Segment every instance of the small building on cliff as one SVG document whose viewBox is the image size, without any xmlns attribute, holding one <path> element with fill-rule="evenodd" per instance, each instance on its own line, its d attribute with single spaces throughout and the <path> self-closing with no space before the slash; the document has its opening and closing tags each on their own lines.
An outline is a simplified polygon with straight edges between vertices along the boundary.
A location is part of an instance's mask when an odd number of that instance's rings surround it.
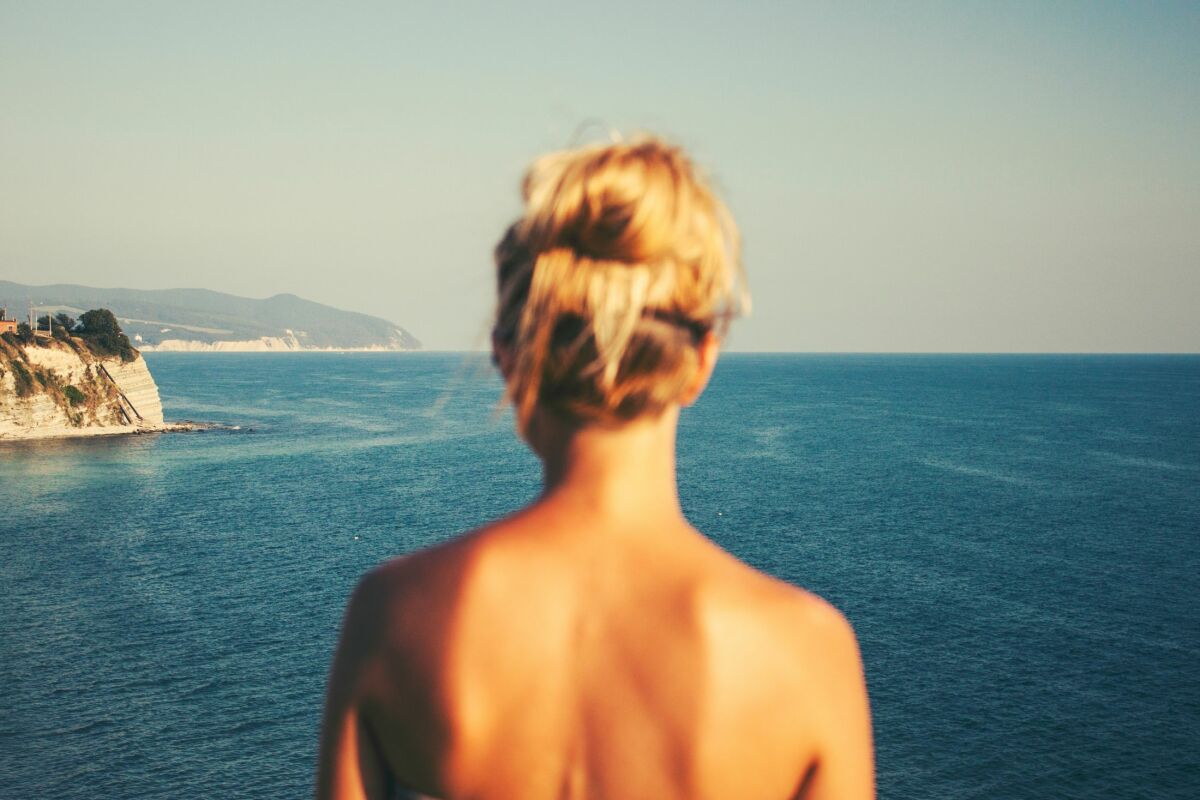
<svg viewBox="0 0 1200 800">
<path fill-rule="evenodd" d="M 11 333 L 15 335 L 17 332 L 18 321 L 14 319 L 8 319 L 7 314 L 7 309 L 0 309 L 0 335 L 7 333 Z"/>
</svg>

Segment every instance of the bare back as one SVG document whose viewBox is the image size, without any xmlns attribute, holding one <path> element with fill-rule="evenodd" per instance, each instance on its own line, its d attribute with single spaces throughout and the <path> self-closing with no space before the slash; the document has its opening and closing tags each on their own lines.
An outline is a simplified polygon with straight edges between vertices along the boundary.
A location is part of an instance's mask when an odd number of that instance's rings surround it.
<svg viewBox="0 0 1200 800">
<path fill-rule="evenodd" d="M 397 784 L 437 797 L 508 798 L 763 798 L 872 796 L 869 719 L 854 637 L 841 615 L 819 599 L 755 572 L 710 543 L 683 522 L 654 524 L 589 517 L 567 503 L 542 502 L 516 516 L 435 549 L 383 566 L 364 581 L 349 612 L 344 640 L 331 684 L 326 747 L 338 748 L 328 733 L 354 725 L 357 744 L 346 758 L 384 795 L 388 777 Z"/>
<path fill-rule="evenodd" d="M 737 230 L 727 209 L 682 149 L 654 137 L 640 137 L 547 154 L 532 164 L 520 184 L 524 209 L 496 246 L 497 304 L 491 344 L 519 434 L 542 462 L 544 491 L 539 501 L 504 521 L 377 569 L 362 582 L 350 603 L 328 688 L 317 790 L 319 797 L 386 796 L 394 784 L 442 798 L 549 800 L 587 798 L 728 798 L 775 800 L 797 797 L 861 800 L 874 797 L 869 711 L 855 637 L 843 617 L 823 601 L 757 573 L 714 546 L 686 523 L 679 501 L 675 458 L 679 413 L 700 396 L 713 372 L 728 319 L 748 307 Z"/>
</svg>

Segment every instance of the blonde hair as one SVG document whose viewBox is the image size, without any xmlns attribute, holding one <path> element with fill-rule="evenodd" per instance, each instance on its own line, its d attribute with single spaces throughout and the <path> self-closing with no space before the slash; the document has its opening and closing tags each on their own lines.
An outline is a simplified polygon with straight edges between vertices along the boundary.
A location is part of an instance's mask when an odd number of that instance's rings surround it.
<svg viewBox="0 0 1200 800">
<path fill-rule="evenodd" d="M 730 215 L 682 150 L 652 137 L 551 153 L 533 162 L 523 179 L 524 214 L 510 227 L 495 250 L 499 291 L 494 338 L 512 357 L 506 376 L 508 399 L 514 404 L 520 429 L 524 430 L 538 404 L 565 418 L 586 423 L 616 424 L 646 414 L 658 414 L 681 397 L 700 367 L 698 347 L 710 330 L 723 333 L 729 318 L 748 307 L 736 228 Z"/>
</svg>

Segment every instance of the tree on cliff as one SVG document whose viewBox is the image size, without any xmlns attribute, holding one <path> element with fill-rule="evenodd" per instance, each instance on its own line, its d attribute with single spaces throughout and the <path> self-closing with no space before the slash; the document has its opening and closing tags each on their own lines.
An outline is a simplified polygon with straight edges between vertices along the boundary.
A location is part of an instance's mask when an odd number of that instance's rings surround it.
<svg viewBox="0 0 1200 800">
<path fill-rule="evenodd" d="M 136 357 L 136 352 L 127 336 L 122 331 L 117 320 L 109 309 L 95 309 L 86 312 L 81 315 L 76 333 L 89 344 L 94 351 L 102 355 L 119 355 L 123 361 L 133 361 Z"/>
<path fill-rule="evenodd" d="M 71 331 L 74 327 L 75 321 L 68 315 L 60 313 L 52 317 L 49 315 L 45 315 L 37 319 L 37 330 L 50 330 L 56 339 L 64 340 L 70 338 Z"/>
</svg>

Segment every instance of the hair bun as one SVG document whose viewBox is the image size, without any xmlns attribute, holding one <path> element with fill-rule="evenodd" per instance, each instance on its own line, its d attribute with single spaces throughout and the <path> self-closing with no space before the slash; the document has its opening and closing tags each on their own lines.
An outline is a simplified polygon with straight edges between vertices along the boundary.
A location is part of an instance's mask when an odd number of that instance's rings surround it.
<svg viewBox="0 0 1200 800">
<path fill-rule="evenodd" d="M 531 228 L 531 239 L 545 249 L 563 246 L 594 260 L 644 262 L 666 257 L 692 221 L 685 212 L 695 203 L 694 190 L 700 186 L 691 165 L 679 148 L 649 138 L 624 145 L 599 146 L 545 156 L 534 163 L 525 180 L 526 219 Z"/>
<path fill-rule="evenodd" d="M 515 352 L 507 387 L 522 427 L 538 403 L 578 419 L 613 422 L 660 410 L 673 401 L 696 367 L 694 331 L 745 306 L 736 229 L 729 215 L 679 147 L 645 136 L 630 142 L 553 153 L 534 161 L 521 186 L 526 210 L 497 247 L 500 293 L 496 331 L 498 341 Z"/>
</svg>

